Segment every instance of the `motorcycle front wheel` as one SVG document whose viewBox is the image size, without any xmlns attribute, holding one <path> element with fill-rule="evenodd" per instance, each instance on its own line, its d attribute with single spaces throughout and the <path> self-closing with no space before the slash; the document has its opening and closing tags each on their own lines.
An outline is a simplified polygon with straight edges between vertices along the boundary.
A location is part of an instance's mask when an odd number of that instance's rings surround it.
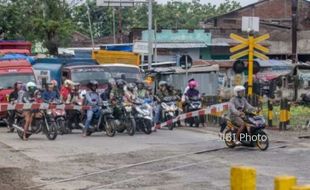
<svg viewBox="0 0 310 190">
<path fill-rule="evenodd" d="M 153 122 L 149 120 L 145 119 L 143 122 L 143 128 L 142 129 L 144 133 L 148 135 L 152 133 L 152 130 Z"/>
<path fill-rule="evenodd" d="M 48 125 L 49 126 L 44 126 L 45 128 L 45 133 L 46 137 L 50 140 L 55 140 L 57 137 L 58 133 L 57 129 L 57 125 L 55 121 L 51 121 L 53 122 L 49 122 Z"/>
<path fill-rule="evenodd" d="M 64 119 L 65 118 L 58 118 L 57 117 L 56 122 L 58 128 L 58 132 L 60 135 L 67 134 L 68 132 L 66 129 L 66 123 Z"/>
<path fill-rule="evenodd" d="M 133 136 L 135 134 L 136 130 L 136 123 L 134 119 L 135 118 L 128 118 L 126 123 L 127 127 L 127 132 L 129 136 Z"/>
<path fill-rule="evenodd" d="M 169 130 L 173 130 L 175 126 L 175 123 L 172 123 L 168 125 L 167 126 Z M 168 121 L 172 119 L 174 119 L 169 115 L 167 115 L 166 121 Z"/>
<path fill-rule="evenodd" d="M 105 127 L 106 135 L 110 137 L 116 136 L 115 135 L 116 131 L 115 127 L 116 125 L 114 121 L 115 120 L 110 119 L 105 122 Z"/>
<path fill-rule="evenodd" d="M 25 132 L 17 129 L 17 133 L 19 137 L 19 138 L 23 140 L 24 133 Z M 21 127 L 22 129 L 24 127 L 25 121 L 24 119 L 23 119 L 19 121 L 17 125 Z M 33 134 L 26 134 L 26 138 L 28 138 Z"/>
</svg>

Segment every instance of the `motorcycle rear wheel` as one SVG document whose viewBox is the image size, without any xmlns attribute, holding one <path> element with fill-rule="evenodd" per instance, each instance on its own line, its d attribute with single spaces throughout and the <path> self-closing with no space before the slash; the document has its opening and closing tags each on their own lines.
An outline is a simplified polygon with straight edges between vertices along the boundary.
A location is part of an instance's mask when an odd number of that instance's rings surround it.
<svg viewBox="0 0 310 190">
<path fill-rule="evenodd" d="M 268 149 L 269 145 L 269 140 L 268 136 L 264 131 L 261 130 L 256 133 L 263 137 L 259 138 L 258 139 L 256 142 L 256 146 L 262 151 L 264 151 Z"/>
<path fill-rule="evenodd" d="M 135 134 L 136 130 L 136 123 L 134 119 L 135 118 L 131 118 L 127 119 L 126 126 L 127 124 L 127 133 L 129 136 L 133 136 Z"/>
<path fill-rule="evenodd" d="M 142 131 L 146 134 L 148 135 L 152 133 L 152 126 L 153 122 L 149 120 L 144 120 L 143 122 L 143 126 Z"/>
<path fill-rule="evenodd" d="M 236 145 L 234 141 L 234 135 L 231 130 L 226 130 L 228 131 L 225 131 L 224 135 L 224 139 L 226 146 L 230 148 L 234 148 Z"/>
<path fill-rule="evenodd" d="M 68 132 L 66 129 L 66 123 L 64 119 L 62 118 L 57 118 L 56 121 L 57 126 L 58 130 L 58 134 L 63 135 L 63 134 L 67 134 Z"/>
</svg>

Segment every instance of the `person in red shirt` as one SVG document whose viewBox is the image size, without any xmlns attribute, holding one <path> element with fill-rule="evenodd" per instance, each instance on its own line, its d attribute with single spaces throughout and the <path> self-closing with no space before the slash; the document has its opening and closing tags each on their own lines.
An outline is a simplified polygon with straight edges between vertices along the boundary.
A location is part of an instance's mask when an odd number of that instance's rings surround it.
<svg viewBox="0 0 310 190">
<path fill-rule="evenodd" d="M 65 79 L 63 86 L 61 87 L 60 98 L 61 96 L 61 101 L 64 103 L 69 103 L 68 97 L 71 92 L 72 86 L 73 86 L 73 82 L 72 81 L 67 79 L 66 81 Z"/>
</svg>

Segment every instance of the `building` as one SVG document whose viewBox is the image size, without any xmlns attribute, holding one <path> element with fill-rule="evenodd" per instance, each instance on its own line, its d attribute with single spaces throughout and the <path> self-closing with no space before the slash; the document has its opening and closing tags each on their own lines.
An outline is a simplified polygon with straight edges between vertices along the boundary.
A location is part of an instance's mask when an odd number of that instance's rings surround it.
<svg viewBox="0 0 310 190">
<path fill-rule="evenodd" d="M 234 33 L 246 36 L 247 34 L 241 32 L 241 21 L 243 16 L 251 16 L 260 17 L 260 30 L 258 35 L 269 33 L 271 38 L 263 44 L 269 46 L 270 50 L 269 57 L 273 58 L 284 59 L 290 58 L 292 50 L 292 36 L 291 32 L 292 18 L 292 0 L 261 0 L 256 3 L 244 7 L 226 14 L 211 18 L 201 24 L 203 28 L 212 34 L 212 41 L 213 47 L 210 49 L 212 58 L 226 59 L 230 55 L 229 48 L 236 43 L 229 38 L 229 34 Z M 310 2 L 307 0 L 298 0 L 298 44 L 297 51 L 299 56 L 299 60 L 304 61 L 310 60 Z"/>
<path fill-rule="evenodd" d="M 203 29 L 195 30 L 187 30 L 182 29 L 178 30 L 160 30 L 155 32 L 152 38 L 154 52 L 153 61 L 158 62 L 177 62 L 178 58 L 185 54 L 191 56 L 192 60 L 205 59 L 208 53 L 207 50 L 208 44 L 211 44 L 211 33 L 207 32 Z M 144 30 L 141 34 L 141 40 L 134 42 L 134 47 L 141 47 L 141 50 L 146 50 L 146 53 L 143 53 L 146 55 L 144 60 L 147 61 L 147 51 L 148 31 Z M 141 51 L 134 48 L 134 51 L 141 53 Z M 136 36 L 134 39 L 138 39 Z"/>
</svg>

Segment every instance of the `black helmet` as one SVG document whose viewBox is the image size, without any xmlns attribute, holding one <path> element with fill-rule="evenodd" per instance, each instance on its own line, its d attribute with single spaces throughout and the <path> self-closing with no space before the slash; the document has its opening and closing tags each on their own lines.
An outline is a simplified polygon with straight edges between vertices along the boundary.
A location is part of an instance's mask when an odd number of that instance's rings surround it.
<svg viewBox="0 0 310 190">
<path fill-rule="evenodd" d="M 90 80 L 92 81 L 89 81 L 88 86 L 89 88 L 93 88 L 94 87 L 98 88 L 98 81 L 94 80 Z"/>
<path fill-rule="evenodd" d="M 116 84 L 118 88 L 120 88 L 124 87 L 125 83 L 126 82 L 122 79 L 118 79 L 117 81 L 116 79 Z"/>
</svg>

